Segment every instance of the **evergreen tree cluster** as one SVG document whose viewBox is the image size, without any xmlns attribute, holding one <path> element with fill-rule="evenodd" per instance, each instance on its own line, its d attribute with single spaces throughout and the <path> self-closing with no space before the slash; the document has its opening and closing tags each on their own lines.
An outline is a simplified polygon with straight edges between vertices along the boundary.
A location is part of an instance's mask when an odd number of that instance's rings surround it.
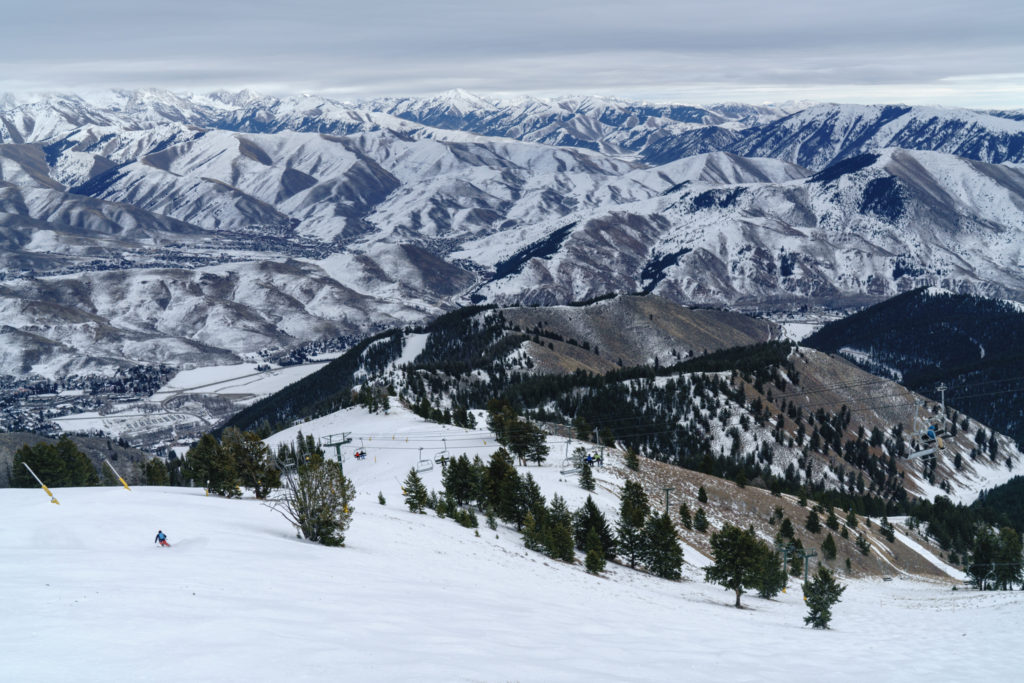
<svg viewBox="0 0 1024 683">
<path fill-rule="evenodd" d="M 511 405 L 499 399 L 493 399 L 487 403 L 488 416 L 487 423 L 489 429 L 494 433 L 498 443 L 502 445 L 524 465 L 529 461 L 539 465 L 545 461 L 549 452 L 545 432 L 532 423 L 521 419 Z"/>
<path fill-rule="evenodd" d="M 967 566 L 967 573 L 974 587 L 984 590 L 1009 590 L 1018 585 L 1024 586 L 1024 572 L 1022 568 L 1024 560 L 1024 547 L 1018 532 L 1008 526 L 995 531 L 986 526 L 979 530 L 975 537 L 974 543 Z"/>
<path fill-rule="evenodd" d="M 25 462 L 48 487 L 63 487 L 94 486 L 99 484 L 98 472 L 88 457 L 82 453 L 70 438 L 64 435 L 54 444 L 42 441 L 34 445 L 25 444 L 16 451 L 10 477 L 10 486 L 17 488 L 31 488 L 39 486 L 24 464 Z"/>
<path fill-rule="evenodd" d="M 229 427 L 223 431 L 220 441 L 211 433 L 205 434 L 187 452 L 183 467 L 183 476 L 202 486 L 210 493 L 228 497 L 237 497 L 241 495 L 241 487 L 251 488 L 258 499 L 266 499 L 270 492 L 281 484 L 281 475 L 278 463 L 272 455 L 270 450 L 256 434 Z M 307 453 L 319 449 L 312 442 L 312 437 L 303 438 L 300 432 L 298 449 L 283 444 L 278 453 L 277 458 L 295 462 L 295 452 Z"/>
<path fill-rule="evenodd" d="M 631 569 L 642 563 L 653 575 L 672 580 L 679 580 L 684 553 L 678 542 L 675 527 L 667 513 L 653 515 L 646 495 L 640 483 L 629 479 L 624 485 L 621 498 L 619 518 L 616 529 L 618 552 Z"/>
</svg>

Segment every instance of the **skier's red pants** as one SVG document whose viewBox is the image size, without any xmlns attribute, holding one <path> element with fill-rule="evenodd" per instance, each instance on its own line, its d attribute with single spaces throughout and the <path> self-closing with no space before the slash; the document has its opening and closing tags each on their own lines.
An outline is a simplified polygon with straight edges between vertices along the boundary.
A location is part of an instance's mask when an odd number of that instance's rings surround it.
<svg viewBox="0 0 1024 683">
<path fill-rule="evenodd" d="M 159 543 L 161 546 L 166 547 L 170 547 L 170 544 L 165 540 L 160 540 Z"/>
</svg>

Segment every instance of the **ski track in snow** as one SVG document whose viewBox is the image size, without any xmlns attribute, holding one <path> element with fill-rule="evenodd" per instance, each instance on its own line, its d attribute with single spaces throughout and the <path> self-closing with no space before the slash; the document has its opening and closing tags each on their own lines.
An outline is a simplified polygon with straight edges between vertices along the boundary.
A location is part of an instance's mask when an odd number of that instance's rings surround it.
<svg viewBox="0 0 1024 683">
<path fill-rule="evenodd" d="M 495 448 L 483 429 L 468 431 L 427 423 L 400 409 L 385 417 L 354 408 L 272 436 L 271 444 L 294 438 L 297 430 L 317 435 L 345 430 L 367 439 L 368 459 L 343 463 L 359 490 L 345 548 L 326 548 L 298 540 L 285 520 L 253 499 L 231 500 L 203 496 L 202 490 L 148 487 L 55 490 L 61 506 L 50 505 L 39 490 L 0 489 L 0 572 L 3 576 L 0 640 L 5 646 L 4 679 L 100 681 L 265 680 L 570 681 L 585 680 L 790 681 L 796 673 L 831 681 L 1018 680 L 1021 592 L 951 591 L 948 582 L 851 580 L 827 632 L 804 626 L 805 608 L 795 581 L 775 601 L 744 595 L 745 610 L 733 609 L 731 592 L 703 583 L 697 565 L 707 561 L 686 547 L 685 580 L 668 582 L 612 564 L 601 578 L 524 549 L 520 536 L 503 524 L 493 533 L 481 522 L 479 536 L 447 519 L 410 513 L 402 503 L 399 482 L 417 460 L 419 444 L 440 448 L 440 434 L 448 435 L 451 452 L 487 455 Z M 549 499 L 556 490 L 575 508 L 587 497 L 573 479 L 558 474 L 564 443 L 554 440 L 547 466 L 528 467 Z M 614 518 L 620 481 L 599 469 L 596 502 Z M 172 549 L 159 549 L 151 543 L 158 527 L 168 533 Z M 429 488 L 440 489 L 440 466 L 422 474 Z M 871 653 L 842 663 L 839 653 Z"/>
</svg>

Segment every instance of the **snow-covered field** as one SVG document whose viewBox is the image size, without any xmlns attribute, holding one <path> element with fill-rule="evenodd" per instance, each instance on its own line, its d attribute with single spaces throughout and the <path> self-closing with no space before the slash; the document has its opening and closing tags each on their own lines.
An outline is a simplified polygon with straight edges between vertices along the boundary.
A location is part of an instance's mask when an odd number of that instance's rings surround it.
<svg viewBox="0 0 1024 683">
<path fill-rule="evenodd" d="M 363 438 L 370 457 L 343 463 L 359 492 L 345 548 L 325 548 L 298 540 L 285 520 L 253 499 L 227 500 L 204 496 L 201 489 L 104 488 L 56 490 L 61 506 L 51 505 L 40 490 L 0 490 L 0 606 L 3 680 L 149 681 L 466 680 L 484 681 L 643 680 L 789 681 L 801 676 L 824 680 L 1019 680 L 1022 594 L 951 591 L 948 584 L 852 580 L 829 631 L 815 631 L 803 625 L 805 610 L 796 581 L 775 601 L 744 596 L 745 610 L 732 608 L 732 594 L 700 581 L 701 556 L 686 548 L 687 570 L 683 582 L 662 581 L 612 564 L 601 578 L 526 550 L 517 533 L 501 525 L 496 534 L 481 523 L 479 535 L 446 519 L 410 513 L 402 504 L 399 481 L 417 460 L 421 441 L 433 451 L 442 429 L 399 411 L 389 417 L 351 410 L 303 426 L 304 433 L 350 432 Z M 561 453 L 554 449 L 547 467 L 529 467 L 549 498 L 557 490 L 575 507 L 586 497 L 573 480 L 558 474 Z M 491 453 L 483 432 L 446 429 L 450 451 Z M 616 509 L 615 480 L 600 472 L 596 497 L 606 510 Z M 175 546 L 160 550 L 151 541 L 159 527 Z M 439 488 L 440 467 L 422 474 L 430 488 Z"/>
<path fill-rule="evenodd" d="M 260 398 L 272 394 L 320 369 L 330 361 L 325 361 L 280 367 L 261 372 L 254 363 L 244 363 L 232 365 L 203 367 L 179 372 L 153 395 L 152 400 L 162 400 L 174 395 L 184 393 L 202 393 L 232 395 L 247 395 Z"/>
<path fill-rule="evenodd" d="M 259 371 L 255 362 L 196 368 L 179 372 L 147 400 L 128 402 L 116 409 L 102 414 L 94 411 L 70 414 L 53 420 L 65 431 L 79 431 L 98 430 L 113 436 L 145 434 L 159 430 L 181 429 L 188 438 L 192 436 L 190 429 L 211 428 L 222 416 L 211 413 L 202 403 L 204 397 L 220 397 L 240 408 L 272 394 L 324 367 L 329 361 L 327 353 L 323 360 Z M 188 410 L 167 405 L 173 400 L 186 401 L 191 398 L 198 399 L 187 404 Z"/>
</svg>

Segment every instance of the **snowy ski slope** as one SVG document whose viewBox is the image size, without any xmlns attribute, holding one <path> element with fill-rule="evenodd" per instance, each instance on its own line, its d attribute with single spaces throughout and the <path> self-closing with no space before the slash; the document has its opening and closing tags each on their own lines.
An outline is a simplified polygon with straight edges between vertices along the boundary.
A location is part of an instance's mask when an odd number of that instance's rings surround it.
<svg viewBox="0 0 1024 683">
<path fill-rule="evenodd" d="M 325 548 L 298 540 L 285 520 L 253 499 L 227 500 L 204 496 L 202 490 L 147 487 L 55 490 L 62 505 L 54 506 L 37 490 L 0 489 L 0 606 L 3 680 L 148 681 L 459 681 L 669 681 L 790 681 L 796 675 L 829 681 L 1020 680 L 1020 593 L 951 592 L 949 584 L 853 580 L 835 613 L 832 631 L 815 631 L 802 625 L 805 611 L 796 582 L 775 601 L 744 595 L 745 610 L 733 609 L 731 593 L 700 581 L 701 557 L 687 547 L 685 580 L 671 583 L 614 565 L 601 578 L 526 550 L 517 534 L 500 524 L 497 534 L 481 524 L 480 535 L 431 514 L 414 516 L 402 504 L 398 482 L 418 458 L 420 444 L 433 456 L 444 432 L 451 452 L 488 455 L 494 447 L 483 430 L 471 432 L 426 423 L 400 409 L 385 417 L 350 409 L 300 427 L 318 436 L 347 430 L 363 438 L 369 457 L 343 463 L 359 491 L 345 549 Z M 558 475 L 559 443 L 554 441 L 548 466 L 529 468 L 549 498 L 557 490 L 575 507 L 586 497 L 574 482 Z M 599 472 L 596 498 L 606 511 L 616 510 L 615 479 Z M 151 541 L 159 527 L 175 546 L 160 550 Z M 423 474 L 430 488 L 439 488 L 440 468 Z M 293 437 L 298 427 L 271 438 L 273 443 Z M 378 490 L 388 499 L 385 507 L 377 503 Z"/>
</svg>

